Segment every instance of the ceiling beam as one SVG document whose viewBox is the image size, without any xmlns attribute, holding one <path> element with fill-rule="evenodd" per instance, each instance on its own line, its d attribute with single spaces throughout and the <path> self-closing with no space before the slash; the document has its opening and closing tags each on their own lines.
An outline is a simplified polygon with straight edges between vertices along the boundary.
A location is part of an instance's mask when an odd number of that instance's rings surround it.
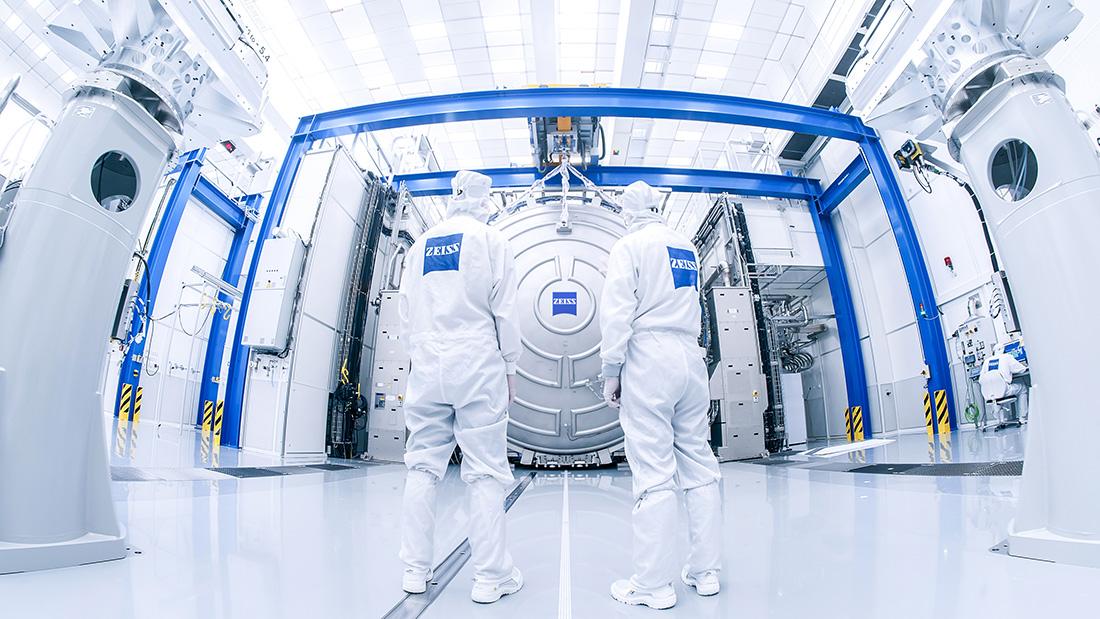
<svg viewBox="0 0 1100 619">
<path fill-rule="evenodd" d="M 532 29 L 535 63 L 536 82 L 542 85 L 559 84 L 559 75 L 557 62 L 558 54 L 558 34 L 556 19 L 556 3 L 551 0 L 537 0 L 531 3 L 531 9 L 530 18 Z"/>
<path fill-rule="evenodd" d="M 784 175 L 715 170 L 622 166 L 590 166 L 580 172 L 599 187 L 624 187 L 637 180 L 643 180 L 653 186 L 680 192 L 726 193 L 734 195 L 809 200 L 816 199 L 820 193 L 820 183 L 814 179 Z M 393 180 L 395 187 L 403 183 L 413 196 L 445 195 L 451 192 L 450 182 L 456 172 L 452 171 L 397 175 Z M 495 168 L 478 170 L 492 178 L 494 188 L 517 187 L 528 187 L 545 176 L 546 170 L 531 168 Z M 560 187 L 560 177 L 554 177 L 546 182 L 547 187 Z M 572 183 L 575 188 L 580 189 L 579 183 Z"/>
</svg>

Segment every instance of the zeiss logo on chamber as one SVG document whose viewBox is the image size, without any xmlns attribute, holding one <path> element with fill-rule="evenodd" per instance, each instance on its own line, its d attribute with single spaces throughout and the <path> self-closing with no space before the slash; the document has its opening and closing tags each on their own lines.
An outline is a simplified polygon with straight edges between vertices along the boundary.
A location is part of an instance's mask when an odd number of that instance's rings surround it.
<svg viewBox="0 0 1100 619">
<path fill-rule="evenodd" d="M 459 271 L 459 265 L 463 233 L 426 239 L 423 274 L 427 274 L 434 271 Z"/>
<path fill-rule="evenodd" d="M 667 247 L 672 274 L 675 288 L 691 286 L 698 289 L 698 270 L 696 260 L 694 253 L 690 250 L 671 247 Z"/>
<path fill-rule="evenodd" d="M 577 292 L 554 292 L 552 295 L 552 315 L 565 314 L 577 315 Z"/>
</svg>

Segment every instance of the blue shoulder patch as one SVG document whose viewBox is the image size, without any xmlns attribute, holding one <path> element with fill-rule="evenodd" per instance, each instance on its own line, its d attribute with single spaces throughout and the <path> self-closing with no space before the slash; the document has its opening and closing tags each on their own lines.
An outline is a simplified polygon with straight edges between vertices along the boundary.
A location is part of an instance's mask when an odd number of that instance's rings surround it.
<svg viewBox="0 0 1100 619">
<path fill-rule="evenodd" d="M 425 275 L 434 271 L 458 271 L 459 267 L 463 233 L 426 239 L 425 248 L 423 274 Z"/>
<path fill-rule="evenodd" d="M 552 315 L 566 314 L 577 315 L 577 308 L 578 304 L 576 292 L 552 292 Z"/>
<path fill-rule="evenodd" d="M 999 369 L 1000 364 L 1000 360 L 996 358 L 989 360 L 988 369 L 991 371 Z"/>
<path fill-rule="evenodd" d="M 667 247 L 672 274 L 675 288 L 678 288 L 690 286 L 698 289 L 698 269 L 694 252 L 688 249 L 683 249 L 671 247 Z"/>
</svg>

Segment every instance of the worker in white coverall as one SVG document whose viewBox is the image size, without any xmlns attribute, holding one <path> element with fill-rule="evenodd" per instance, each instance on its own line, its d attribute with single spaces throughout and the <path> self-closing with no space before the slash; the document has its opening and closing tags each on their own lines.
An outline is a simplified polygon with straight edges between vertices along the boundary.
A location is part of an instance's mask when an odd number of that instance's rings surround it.
<svg viewBox="0 0 1100 619">
<path fill-rule="evenodd" d="M 517 284 L 513 253 L 505 237 L 485 223 L 489 215 L 489 176 L 462 170 L 454 177 L 445 220 L 422 234 L 409 251 L 399 296 L 401 335 L 412 357 L 404 410 L 409 433 L 405 456 L 407 474 L 403 504 L 401 558 L 405 565 L 403 588 L 408 593 L 423 593 L 432 577 L 436 490 L 457 444 L 462 449 L 461 477 L 466 483 L 470 517 L 468 532 L 475 578 L 471 598 L 478 603 L 491 603 L 522 588 L 522 577 L 506 547 L 504 500 L 506 488 L 513 480 L 506 452 L 507 409 L 515 394 L 516 363 L 520 353 L 520 331 L 515 319 Z"/>
<path fill-rule="evenodd" d="M 1007 422 L 1016 421 L 1025 415 L 1028 408 L 1028 398 L 1027 389 L 1024 385 L 1014 381 L 1014 377 L 1028 371 L 1028 367 L 1011 355 L 1002 353 L 993 356 L 984 362 L 978 381 L 983 397 L 988 404 L 995 404 L 996 400 L 1013 396 L 1017 396 L 1017 419 L 1006 419 L 1003 415 L 999 415 L 999 426 L 1003 426 Z M 998 405 L 998 414 L 1002 410 Z"/>
<path fill-rule="evenodd" d="M 672 582 L 677 572 L 675 546 L 680 490 L 687 506 L 690 553 L 679 577 L 702 596 L 718 594 L 721 547 L 721 505 L 718 463 L 708 443 L 709 380 L 703 351 L 698 344 L 701 325 L 697 255 L 689 239 L 668 226 L 658 212 L 661 194 L 642 181 L 630 185 L 622 196 L 622 213 L 629 232 L 612 247 L 600 305 L 601 345 L 605 398 L 610 406 L 619 407 L 627 458 L 633 477 L 633 577 L 613 583 L 610 594 L 622 603 L 665 609 L 677 603 Z"/>
</svg>

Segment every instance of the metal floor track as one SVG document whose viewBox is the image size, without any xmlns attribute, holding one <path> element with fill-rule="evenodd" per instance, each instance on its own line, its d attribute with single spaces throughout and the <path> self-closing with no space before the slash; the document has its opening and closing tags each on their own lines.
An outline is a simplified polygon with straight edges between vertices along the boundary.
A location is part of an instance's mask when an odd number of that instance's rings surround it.
<svg viewBox="0 0 1100 619">
<path fill-rule="evenodd" d="M 470 545 L 467 537 L 433 570 L 434 579 L 428 584 L 428 590 L 422 594 L 406 594 L 382 619 L 417 619 L 441 595 L 446 587 L 462 569 L 470 557 Z M 536 476 L 537 472 L 530 472 L 519 481 L 504 500 L 504 511 L 508 512 Z"/>
<path fill-rule="evenodd" d="M 1021 476 L 1023 471 L 1023 460 L 968 463 L 905 463 L 871 464 L 856 462 L 824 462 L 812 460 L 794 460 L 782 457 L 772 457 L 744 461 L 745 463 L 765 466 L 797 468 L 814 470 L 868 474 L 944 477 L 996 476 Z"/>
</svg>

